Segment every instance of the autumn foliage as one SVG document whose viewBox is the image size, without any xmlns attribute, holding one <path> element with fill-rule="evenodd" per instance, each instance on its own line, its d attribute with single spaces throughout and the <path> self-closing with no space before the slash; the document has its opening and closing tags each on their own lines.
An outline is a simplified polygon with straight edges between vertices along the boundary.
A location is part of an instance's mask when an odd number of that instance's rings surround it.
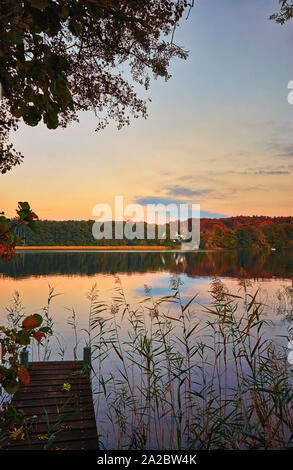
<svg viewBox="0 0 293 470">
<path fill-rule="evenodd" d="M 31 343 L 34 339 L 39 343 L 48 335 L 52 334 L 51 329 L 47 326 L 42 326 L 43 320 L 42 316 L 38 314 L 34 314 L 24 318 L 20 326 L 21 318 L 14 322 L 10 322 L 8 327 L 0 326 L 0 391 L 4 391 L 9 395 L 13 395 L 18 391 L 20 384 L 27 387 L 30 383 L 30 376 L 29 371 L 25 365 L 20 362 L 20 355 Z M 4 400 L 0 409 L 0 450 L 8 439 L 16 440 L 23 439 L 28 433 L 28 421 L 23 410 L 17 409 L 10 403 Z"/>
<path fill-rule="evenodd" d="M 5 217 L 3 211 L 0 215 L 0 255 L 3 261 L 6 262 L 12 259 L 12 258 L 15 253 L 15 246 L 23 243 L 23 239 L 17 234 L 17 230 L 19 226 L 23 225 L 29 227 L 33 232 L 37 232 L 38 228 L 36 224 L 34 219 L 38 219 L 38 217 L 35 213 L 31 211 L 30 205 L 26 202 L 18 202 L 17 217 L 11 220 Z"/>
<path fill-rule="evenodd" d="M 206 249 L 232 249 L 237 248 L 268 249 L 273 248 L 278 249 L 293 248 L 293 217 L 289 217 L 245 216 L 232 217 L 219 219 L 201 219 L 201 248 Z"/>
<path fill-rule="evenodd" d="M 17 376 L 22 383 L 26 386 L 28 386 L 30 382 L 30 377 L 29 373 L 27 369 L 24 365 L 20 365 L 18 369 L 17 370 Z"/>
<path fill-rule="evenodd" d="M 238 216 L 218 219 L 202 218 L 200 222 L 201 241 L 200 248 L 205 249 L 268 249 L 272 248 L 281 249 L 293 247 L 293 217 Z M 24 230 L 26 247 L 55 247 L 60 249 L 78 247 L 82 249 L 90 247 L 96 248 L 119 249 L 119 250 L 132 248 L 146 249 L 151 246 L 152 250 L 156 249 L 171 248 L 178 248 L 178 244 L 174 243 L 170 234 L 170 227 L 167 223 L 166 232 L 166 239 L 157 238 L 153 239 L 147 239 L 147 223 L 144 227 L 144 239 L 136 239 L 130 240 L 125 237 L 121 239 L 109 239 L 95 240 L 92 234 L 93 219 L 81 221 L 73 220 L 56 221 L 52 220 L 39 220 L 35 222 L 38 227 L 37 235 L 29 230 Z M 112 234 L 116 228 L 113 222 Z"/>
<path fill-rule="evenodd" d="M 39 343 L 48 335 L 53 332 L 46 326 L 42 327 L 43 320 L 42 316 L 38 314 L 34 314 L 26 317 L 23 320 L 20 328 L 14 325 L 10 328 L 8 327 L 0 326 L 0 357 L 1 361 L 0 370 L 0 386 L 3 387 L 6 392 L 13 395 L 19 389 L 19 383 L 21 382 L 25 385 L 29 385 L 30 379 L 29 372 L 25 366 L 20 363 L 19 358 L 20 352 L 31 344 L 31 340 L 34 339 Z"/>
</svg>

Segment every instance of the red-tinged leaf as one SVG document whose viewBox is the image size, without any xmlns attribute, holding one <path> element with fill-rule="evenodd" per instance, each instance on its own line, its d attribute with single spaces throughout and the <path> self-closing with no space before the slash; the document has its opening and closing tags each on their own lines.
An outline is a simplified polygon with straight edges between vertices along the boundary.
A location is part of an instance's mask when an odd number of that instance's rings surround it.
<svg viewBox="0 0 293 470">
<path fill-rule="evenodd" d="M 259 289 L 257 289 L 257 292 L 256 290 L 255 294 L 252 298 L 251 302 L 250 302 L 248 307 L 247 312 L 249 312 L 254 304 L 255 304 L 257 295 L 258 295 Z"/>
<path fill-rule="evenodd" d="M 15 252 L 15 247 L 11 243 L 7 243 L 4 245 L 5 244 L 0 244 L 0 254 L 2 258 L 3 262 L 7 263 L 6 262 L 11 260 Z"/>
<path fill-rule="evenodd" d="M 30 382 L 30 376 L 28 371 L 24 365 L 22 365 L 18 368 L 17 373 L 17 375 L 19 379 L 24 385 L 28 386 Z"/>
<path fill-rule="evenodd" d="M 217 311 L 212 310 L 206 306 L 205 305 L 201 305 L 207 312 L 218 316 L 219 315 Z"/>
<path fill-rule="evenodd" d="M 186 337 L 187 339 L 190 335 L 191 337 L 191 335 L 200 323 L 199 321 L 189 332 Z"/>
<path fill-rule="evenodd" d="M 251 356 L 253 357 L 256 351 L 256 349 L 257 349 L 262 338 L 260 337 L 257 341 L 253 349 Z"/>
<path fill-rule="evenodd" d="M 32 330 L 37 327 L 39 326 L 39 321 L 37 317 L 33 315 L 32 315 L 25 318 L 22 323 L 22 327 L 26 329 L 28 331 Z"/>
<path fill-rule="evenodd" d="M 35 333 L 34 331 L 33 337 L 38 341 L 36 342 L 41 343 L 42 339 L 46 337 L 45 333 L 44 333 L 40 331 L 36 331 Z"/>
<path fill-rule="evenodd" d="M 179 319 L 172 317 L 168 316 L 164 314 L 164 317 L 168 319 L 176 321 L 181 321 Z"/>
<path fill-rule="evenodd" d="M 4 356 L 6 351 L 5 350 L 4 344 L 1 342 L 0 345 L 0 361 Z"/>
</svg>

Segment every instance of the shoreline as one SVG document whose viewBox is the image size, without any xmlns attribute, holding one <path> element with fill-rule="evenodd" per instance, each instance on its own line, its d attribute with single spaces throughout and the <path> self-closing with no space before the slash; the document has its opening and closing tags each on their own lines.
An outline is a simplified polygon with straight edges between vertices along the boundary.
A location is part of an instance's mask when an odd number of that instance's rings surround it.
<svg viewBox="0 0 293 470">
<path fill-rule="evenodd" d="M 170 248 L 165 246 L 151 246 L 143 245 L 123 246 L 125 245 L 117 246 L 106 245 L 104 246 L 17 246 L 15 247 L 17 251 L 36 250 L 85 250 L 106 251 L 104 250 L 111 251 L 123 251 L 121 250 L 130 251 L 144 251 L 148 250 L 155 251 L 163 251 L 170 250 Z"/>
</svg>

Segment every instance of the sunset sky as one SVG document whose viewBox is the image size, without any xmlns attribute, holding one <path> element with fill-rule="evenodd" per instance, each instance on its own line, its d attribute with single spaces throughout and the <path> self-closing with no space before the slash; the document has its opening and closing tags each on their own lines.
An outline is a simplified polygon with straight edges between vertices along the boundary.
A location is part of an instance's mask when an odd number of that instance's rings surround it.
<svg viewBox="0 0 293 470">
<path fill-rule="evenodd" d="M 94 132 L 96 119 L 93 113 L 82 114 L 79 124 L 75 123 L 65 130 L 50 131 L 41 125 L 35 128 L 24 126 L 13 136 L 15 147 L 25 155 L 24 162 L 5 175 L 0 175 L 0 195 L 1 207 L 9 217 L 14 215 L 18 200 L 27 200 L 41 219 L 90 219 L 94 204 L 113 203 L 115 195 L 123 195 L 126 203 L 185 202 L 201 203 L 202 216 L 237 215 L 292 215 L 293 133 L 293 106 L 288 104 L 288 82 L 293 79 L 293 34 L 292 23 L 282 26 L 268 20 L 269 15 L 278 10 L 278 0 L 198 0 L 188 21 L 183 21 L 175 37 L 177 43 L 190 51 L 189 59 L 185 61 L 175 60 L 171 68 L 172 78 L 166 83 L 162 80 L 153 81 L 147 96 L 142 88 L 139 95 L 151 97 L 148 119 L 132 121 L 131 126 L 119 131 L 112 125 L 100 132 Z"/>
</svg>

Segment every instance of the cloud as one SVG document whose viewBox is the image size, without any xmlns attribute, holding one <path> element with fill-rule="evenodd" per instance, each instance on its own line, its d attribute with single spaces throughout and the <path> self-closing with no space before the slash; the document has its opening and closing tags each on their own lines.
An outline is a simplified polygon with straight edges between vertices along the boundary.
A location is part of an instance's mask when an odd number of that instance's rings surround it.
<svg viewBox="0 0 293 470">
<path fill-rule="evenodd" d="M 228 215 L 222 214 L 206 211 L 201 211 L 201 218 L 226 218 L 230 216 Z"/>
<path fill-rule="evenodd" d="M 257 175 L 284 175 L 289 174 L 292 172 L 285 170 L 261 170 L 253 172 L 255 173 L 253 174 Z"/>
<path fill-rule="evenodd" d="M 167 197 L 149 196 L 145 196 L 141 197 L 137 197 L 135 200 L 135 203 L 143 205 L 152 204 L 156 205 L 161 204 L 167 205 L 171 204 L 175 204 L 177 205 L 182 204 L 186 204 L 187 202 L 186 200 L 182 199 L 171 199 Z M 224 218 L 229 217 L 228 215 L 219 213 L 201 210 L 200 214 L 201 218 Z"/>
<path fill-rule="evenodd" d="M 291 171 L 287 170 L 248 170 L 244 171 L 234 172 L 235 173 L 243 175 L 259 175 L 263 176 L 276 175 L 286 175 L 291 173 Z"/>
<path fill-rule="evenodd" d="M 190 197 L 199 197 L 204 195 L 213 193 L 213 190 L 208 188 L 206 189 L 194 189 L 183 187 L 184 186 L 174 185 L 176 186 L 172 186 L 166 187 L 167 193 L 173 196 Z"/>
<path fill-rule="evenodd" d="M 268 150 L 274 154 L 275 156 L 283 158 L 293 158 L 293 144 L 292 144 L 272 142 L 268 145 Z"/>
<path fill-rule="evenodd" d="M 293 145 L 288 145 L 284 146 L 279 156 L 285 158 L 293 158 Z"/>
<path fill-rule="evenodd" d="M 226 188 L 223 191 L 219 192 L 210 187 L 203 188 L 199 189 L 194 187 L 194 177 L 193 180 L 193 187 L 190 185 L 185 186 L 178 184 L 171 185 L 170 183 L 159 188 L 158 192 L 158 196 L 151 195 L 145 196 L 138 195 L 134 198 L 134 202 L 143 205 L 157 205 L 161 204 L 165 205 L 175 204 L 177 207 L 181 204 L 192 204 L 200 204 L 203 208 L 203 201 L 210 199 L 210 200 L 227 199 L 237 192 L 237 188 Z M 228 215 L 220 213 L 201 210 L 201 218 L 217 218 L 228 217 Z M 246 192 L 250 189 L 246 187 Z M 187 180 L 183 177 L 183 181 Z"/>
<path fill-rule="evenodd" d="M 172 204 L 182 204 L 187 202 L 185 200 L 177 199 L 171 199 L 167 197 L 149 196 L 144 196 L 142 197 L 138 197 L 135 199 L 135 203 L 143 205 L 152 204 L 165 204 L 163 205 Z"/>
<path fill-rule="evenodd" d="M 272 121 L 258 121 L 260 122 L 252 121 L 245 121 L 241 123 L 241 126 L 245 128 L 261 128 L 259 129 L 266 128 L 274 128 L 277 126 L 276 122 L 271 120 Z"/>
<path fill-rule="evenodd" d="M 137 195 L 136 202 L 140 204 L 181 204 L 189 202 L 193 202 L 195 203 L 201 198 L 206 195 L 212 195 L 213 198 L 217 198 L 220 196 L 217 196 L 213 189 L 208 188 L 202 189 L 194 189 L 183 186 L 178 185 L 170 186 L 171 185 L 160 188 L 160 193 L 164 195 L 160 196 L 149 196 L 143 197 Z"/>
</svg>

